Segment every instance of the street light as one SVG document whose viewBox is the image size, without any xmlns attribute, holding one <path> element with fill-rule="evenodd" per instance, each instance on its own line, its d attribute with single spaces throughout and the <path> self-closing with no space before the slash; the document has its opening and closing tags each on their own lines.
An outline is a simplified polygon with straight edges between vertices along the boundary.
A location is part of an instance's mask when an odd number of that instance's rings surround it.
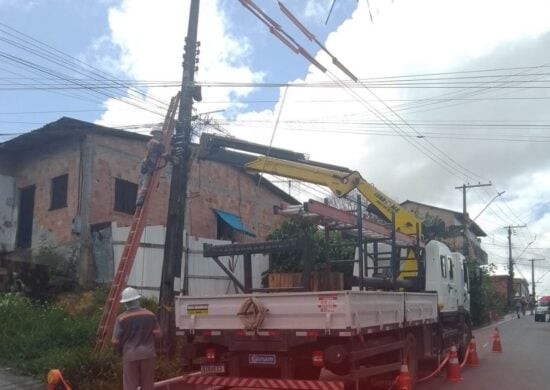
<svg viewBox="0 0 550 390">
<path fill-rule="evenodd" d="M 489 207 L 493 201 L 494 201 L 503 194 L 506 192 L 504 191 L 497 193 L 497 195 L 491 199 L 491 200 L 478 214 L 472 221 L 473 222 Z"/>
</svg>

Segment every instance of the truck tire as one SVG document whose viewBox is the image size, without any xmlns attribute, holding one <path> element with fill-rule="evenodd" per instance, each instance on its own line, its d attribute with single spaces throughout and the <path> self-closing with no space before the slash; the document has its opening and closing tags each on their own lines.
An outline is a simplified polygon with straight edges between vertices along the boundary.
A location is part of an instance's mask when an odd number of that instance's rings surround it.
<svg viewBox="0 0 550 390">
<path fill-rule="evenodd" d="M 417 344 L 415 336 L 411 333 L 408 333 L 405 339 L 405 346 L 403 352 L 403 358 L 407 362 L 409 374 L 412 386 L 414 387 L 417 381 L 418 377 L 418 361 Z"/>
</svg>

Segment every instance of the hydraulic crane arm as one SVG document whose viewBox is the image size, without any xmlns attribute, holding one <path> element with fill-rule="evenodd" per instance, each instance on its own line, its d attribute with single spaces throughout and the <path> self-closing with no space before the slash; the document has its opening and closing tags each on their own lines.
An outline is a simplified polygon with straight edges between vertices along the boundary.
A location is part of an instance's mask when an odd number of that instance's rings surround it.
<svg viewBox="0 0 550 390">
<path fill-rule="evenodd" d="M 421 236 L 421 225 L 415 215 L 407 211 L 380 191 L 373 185 L 369 183 L 356 171 L 352 171 L 346 168 L 312 161 L 307 159 L 305 155 L 278 148 L 270 148 L 266 146 L 245 141 L 217 136 L 210 134 L 203 134 L 201 138 L 200 152 L 201 158 L 225 162 L 252 172 L 272 174 L 303 181 L 328 187 L 338 197 L 344 196 L 352 190 L 357 189 L 371 204 L 377 211 L 390 222 L 395 214 L 396 229 L 404 234 Z M 233 151 L 235 150 L 249 152 L 255 155 Z"/>
</svg>

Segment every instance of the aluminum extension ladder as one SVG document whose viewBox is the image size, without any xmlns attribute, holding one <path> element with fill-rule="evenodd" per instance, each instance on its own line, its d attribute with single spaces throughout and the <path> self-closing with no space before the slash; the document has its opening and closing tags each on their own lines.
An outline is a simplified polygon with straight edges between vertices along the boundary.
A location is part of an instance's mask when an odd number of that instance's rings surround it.
<svg viewBox="0 0 550 390">
<path fill-rule="evenodd" d="M 158 158 L 157 165 L 147 186 L 144 201 L 142 205 L 136 207 L 132 223 L 124 248 L 119 265 L 113 280 L 108 297 L 105 303 L 102 316 L 96 334 L 96 340 L 95 351 L 100 352 L 105 350 L 113 331 L 114 325 L 118 312 L 120 304 L 119 300 L 122 291 L 126 286 L 135 258 L 139 246 L 151 200 L 152 190 L 156 188 L 159 181 L 162 159 Z M 163 142 L 167 151 L 170 146 L 170 142 L 175 123 L 175 117 L 179 101 L 179 92 L 171 101 L 169 107 L 163 126 Z"/>
</svg>

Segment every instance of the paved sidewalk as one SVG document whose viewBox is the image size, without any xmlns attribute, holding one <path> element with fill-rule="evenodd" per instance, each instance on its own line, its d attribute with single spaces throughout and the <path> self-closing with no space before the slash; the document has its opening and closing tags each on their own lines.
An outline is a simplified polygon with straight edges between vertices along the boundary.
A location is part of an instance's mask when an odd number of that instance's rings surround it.
<svg viewBox="0 0 550 390">
<path fill-rule="evenodd" d="M 0 368 L 0 389 L 5 390 L 45 390 L 45 384 L 33 378 L 24 377 L 13 374 L 10 369 Z"/>
</svg>

